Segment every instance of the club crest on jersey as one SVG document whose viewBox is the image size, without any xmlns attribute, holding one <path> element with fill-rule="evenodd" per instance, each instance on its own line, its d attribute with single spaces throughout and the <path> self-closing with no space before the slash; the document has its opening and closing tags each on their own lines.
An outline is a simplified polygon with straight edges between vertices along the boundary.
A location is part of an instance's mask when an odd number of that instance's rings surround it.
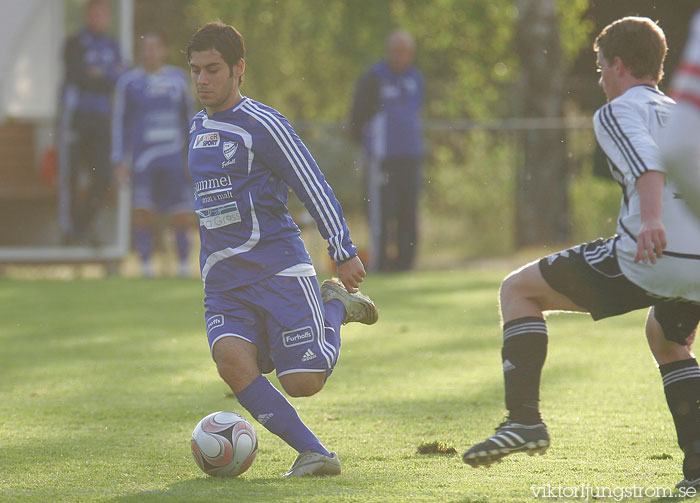
<svg viewBox="0 0 700 503">
<path fill-rule="evenodd" d="M 238 147 L 238 143 L 234 141 L 225 141 L 223 144 L 223 153 L 226 159 L 229 160 L 233 157 L 236 152 Z"/>
<path fill-rule="evenodd" d="M 203 148 L 217 147 L 220 143 L 220 136 L 218 132 L 212 132 L 210 133 L 205 133 L 197 135 L 195 139 L 193 147 L 194 149 Z"/>
</svg>

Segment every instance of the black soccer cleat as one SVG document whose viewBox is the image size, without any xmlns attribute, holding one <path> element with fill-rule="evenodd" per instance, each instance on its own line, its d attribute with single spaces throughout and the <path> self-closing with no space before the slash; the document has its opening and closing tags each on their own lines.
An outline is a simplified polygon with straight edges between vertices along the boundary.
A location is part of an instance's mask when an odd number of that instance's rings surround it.
<svg viewBox="0 0 700 503">
<path fill-rule="evenodd" d="M 463 454 L 462 458 L 465 463 L 475 468 L 481 466 L 489 466 L 506 456 L 518 452 L 525 452 L 531 455 L 545 453 L 550 444 L 549 436 L 545 424 L 525 425 L 507 421 L 500 424 L 495 434 L 484 441 L 473 446 Z"/>
<path fill-rule="evenodd" d="M 684 479 L 679 482 L 676 486 L 677 489 L 689 489 L 693 488 L 700 491 L 700 441 L 696 441 L 685 448 L 685 456 L 683 466 Z"/>
<path fill-rule="evenodd" d="M 700 490 L 700 477 L 693 480 L 689 480 L 685 478 L 679 482 L 674 486 L 678 489 L 689 489 L 693 488 L 697 490 Z"/>
</svg>

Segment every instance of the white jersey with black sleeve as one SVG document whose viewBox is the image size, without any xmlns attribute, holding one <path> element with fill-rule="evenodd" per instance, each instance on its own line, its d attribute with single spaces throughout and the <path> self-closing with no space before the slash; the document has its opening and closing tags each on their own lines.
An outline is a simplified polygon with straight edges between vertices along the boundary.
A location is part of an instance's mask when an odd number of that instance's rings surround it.
<svg viewBox="0 0 700 503">
<path fill-rule="evenodd" d="M 640 199 L 636 189 L 636 181 L 648 171 L 665 171 L 658 145 L 660 136 L 675 102 L 653 87 L 641 85 L 633 87 L 598 110 L 594 117 L 594 127 L 597 140 L 607 156 L 612 175 L 622 188 L 622 202 L 617 227 L 616 255 L 622 272 L 631 281 L 652 294 L 667 298 L 681 298 L 700 302 L 700 225 L 692 215 L 687 204 L 674 185 L 667 180 L 663 192 L 663 205 L 662 216 L 667 238 L 667 246 L 662 257 L 654 264 L 634 263 L 637 248 L 636 237 L 641 225 Z"/>
</svg>

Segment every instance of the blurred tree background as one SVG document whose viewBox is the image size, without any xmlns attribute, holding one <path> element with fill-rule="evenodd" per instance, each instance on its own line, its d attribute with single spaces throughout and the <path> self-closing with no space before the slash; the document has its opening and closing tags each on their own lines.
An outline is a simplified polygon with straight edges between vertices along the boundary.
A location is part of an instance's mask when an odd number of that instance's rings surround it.
<svg viewBox="0 0 700 503">
<path fill-rule="evenodd" d="M 186 67 L 182 50 L 197 27 L 217 18 L 238 28 L 245 38 L 247 51 L 244 94 L 277 108 L 294 122 L 340 197 L 354 227 L 363 219 L 362 163 L 357 148 L 349 142 L 344 131 L 356 79 L 372 63 L 383 56 L 385 38 L 393 29 L 406 28 L 417 40 L 416 64 L 426 76 L 426 135 L 429 151 L 425 164 L 425 191 L 421 214 L 422 250 L 437 263 L 506 254 L 521 246 L 559 245 L 613 233 L 619 202 L 618 186 L 593 176 L 595 143 L 589 122 L 570 128 L 522 127 L 507 120 L 511 118 L 588 118 L 606 99 L 598 86 L 591 41 L 606 24 L 625 15 L 643 15 L 659 21 L 667 35 L 670 48 L 666 72 L 671 75 L 682 50 L 691 14 L 700 4 L 695 0 L 279 0 L 135 0 L 135 35 L 155 26 L 166 33 L 171 43 L 171 62 Z M 537 27 L 547 30 L 548 36 L 537 35 Z"/>
</svg>

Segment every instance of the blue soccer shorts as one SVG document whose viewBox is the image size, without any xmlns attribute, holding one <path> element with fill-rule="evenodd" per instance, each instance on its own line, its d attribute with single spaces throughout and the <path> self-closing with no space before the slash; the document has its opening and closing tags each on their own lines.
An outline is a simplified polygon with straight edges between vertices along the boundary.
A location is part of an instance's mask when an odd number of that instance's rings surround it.
<svg viewBox="0 0 700 503">
<path fill-rule="evenodd" d="M 301 372 L 331 372 L 338 358 L 340 334 L 331 333 L 333 329 L 324 325 L 324 309 L 316 276 L 303 277 L 271 276 L 255 283 L 220 293 L 207 293 L 205 297 L 205 319 L 209 344 L 212 351 L 217 341 L 226 337 L 237 337 L 256 345 L 258 353 L 258 365 L 262 373 L 268 373 L 275 369 L 278 376 Z"/>
<path fill-rule="evenodd" d="M 132 176 L 133 196 L 133 208 L 168 214 L 185 213 L 192 212 L 194 208 L 192 192 L 191 191 L 192 185 L 184 164 L 183 155 L 177 155 L 159 157 L 144 167 L 139 162 L 135 163 Z"/>
</svg>

